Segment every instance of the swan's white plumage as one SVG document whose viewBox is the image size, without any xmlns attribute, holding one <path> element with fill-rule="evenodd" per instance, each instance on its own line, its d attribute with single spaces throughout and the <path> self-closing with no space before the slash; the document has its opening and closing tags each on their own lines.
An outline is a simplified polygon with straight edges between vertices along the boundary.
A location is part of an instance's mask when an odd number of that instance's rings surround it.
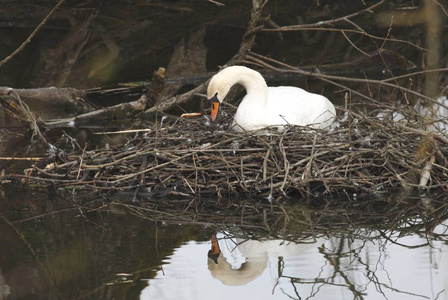
<svg viewBox="0 0 448 300">
<path fill-rule="evenodd" d="M 247 94 L 243 99 L 236 112 L 232 128 L 237 131 L 251 131 L 260 129 L 269 126 L 277 126 L 280 130 L 284 129 L 282 125 L 294 125 L 309 126 L 313 128 L 326 128 L 334 121 L 336 114 L 334 106 L 328 99 L 321 95 L 310 93 L 300 88 L 288 86 L 272 87 L 268 88 L 264 79 L 261 74 L 249 68 L 241 66 L 232 66 L 222 70 L 212 78 L 209 84 L 207 92 L 208 99 L 214 99 L 221 103 L 224 99 L 233 85 L 238 84 L 242 85 L 246 90 Z"/>
</svg>

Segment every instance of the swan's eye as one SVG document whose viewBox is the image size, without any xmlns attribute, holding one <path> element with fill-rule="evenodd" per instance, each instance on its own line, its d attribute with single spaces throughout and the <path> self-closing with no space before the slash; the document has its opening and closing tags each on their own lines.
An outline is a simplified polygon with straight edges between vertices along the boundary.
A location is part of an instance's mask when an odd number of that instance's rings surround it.
<svg viewBox="0 0 448 300">
<path fill-rule="evenodd" d="M 214 96 L 210 99 L 208 99 L 209 104 L 210 104 L 212 107 L 213 103 L 217 103 L 219 104 L 218 96 L 218 92 L 216 92 Z"/>
</svg>

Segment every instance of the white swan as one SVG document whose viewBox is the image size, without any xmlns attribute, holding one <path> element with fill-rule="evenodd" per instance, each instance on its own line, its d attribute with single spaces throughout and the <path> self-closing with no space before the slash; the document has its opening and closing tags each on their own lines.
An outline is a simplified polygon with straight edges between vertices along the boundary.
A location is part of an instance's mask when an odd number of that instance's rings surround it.
<svg viewBox="0 0 448 300">
<path fill-rule="evenodd" d="M 279 261 L 279 257 L 285 258 L 296 258 L 311 249 L 315 249 L 325 242 L 324 238 L 319 238 L 315 240 L 310 239 L 307 243 L 300 244 L 281 240 L 267 240 L 263 241 L 242 239 L 234 236 L 228 232 L 217 232 L 212 238 L 212 247 L 208 255 L 208 267 L 213 277 L 221 281 L 223 284 L 231 286 L 244 285 L 258 278 L 268 267 L 274 271 L 278 271 L 275 267 Z M 288 270 L 292 270 L 295 266 L 293 264 L 288 266 Z M 276 282 L 278 280 L 277 273 L 273 276 Z M 270 260 L 272 264 L 269 266 Z"/>
<path fill-rule="evenodd" d="M 334 121 L 336 114 L 334 106 L 328 99 L 321 95 L 310 93 L 300 88 L 288 86 L 268 87 L 264 79 L 261 74 L 249 68 L 242 66 L 231 66 L 222 70 L 212 78 L 208 86 L 207 96 L 211 105 L 211 120 L 215 122 L 219 106 L 225 98 L 232 86 L 236 84 L 242 85 L 246 90 L 247 94 L 243 99 L 236 112 L 232 126 L 232 129 L 239 131 L 250 131 L 259 129 L 270 126 L 277 126 L 279 130 L 283 130 L 285 125 L 294 125 L 309 126 L 313 128 L 326 128 Z"/>
</svg>

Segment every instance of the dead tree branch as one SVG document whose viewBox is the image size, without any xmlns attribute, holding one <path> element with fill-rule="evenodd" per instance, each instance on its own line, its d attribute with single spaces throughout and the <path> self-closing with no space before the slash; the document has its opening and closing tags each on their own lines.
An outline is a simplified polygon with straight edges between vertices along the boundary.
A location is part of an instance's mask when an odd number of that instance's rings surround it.
<svg viewBox="0 0 448 300">
<path fill-rule="evenodd" d="M 47 88 L 25 89 L 14 89 L 6 87 L 0 87 L 0 99 L 12 92 L 16 93 L 20 98 L 24 102 L 29 106 L 32 111 L 38 114 L 43 118 L 47 118 L 51 115 L 48 111 L 54 110 L 66 112 L 70 112 L 74 114 L 87 113 L 97 108 L 86 100 L 85 92 L 84 91 L 72 88 L 57 88 L 53 87 Z M 2 106 L 7 110 L 10 108 Z"/>
<path fill-rule="evenodd" d="M 18 48 L 12 53 L 0 62 L 0 67 L 10 60 L 24 49 L 27 44 L 31 42 L 31 41 L 34 37 L 46 23 L 51 17 L 58 8 L 63 4 L 64 0 L 60 0 L 50 12 L 44 19 L 35 29 L 26 40 L 22 43 L 20 47 Z"/>
<path fill-rule="evenodd" d="M 151 87 L 147 93 L 142 95 L 138 100 L 127 103 L 122 103 L 111 107 L 107 107 L 74 117 L 51 122 L 46 122 L 44 126 L 51 128 L 57 127 L 78 126 L 92 124 L 96 123 L 98 119 L 105 120 L 111 120 L 124 118 L 134 116 L 144 111 L 147 107 L 155 105 L 157 103 L 163 89 L 165 82 L 164 68 L 160 68 L 154 74 Z"/>
</svg>

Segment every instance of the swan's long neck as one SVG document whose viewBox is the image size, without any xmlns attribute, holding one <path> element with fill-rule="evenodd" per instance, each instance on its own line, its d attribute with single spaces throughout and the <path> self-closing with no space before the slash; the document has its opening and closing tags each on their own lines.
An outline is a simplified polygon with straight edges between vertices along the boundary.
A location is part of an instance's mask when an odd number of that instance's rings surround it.
<svg viewBox="0 0 448 300">
<path fill-rule="evenodd" d="M 235 77 L 235 82 L 241 85 L 245 88 L 248 95 L 251 95 L 251 97 L 247 97 L 245 101 L 256 102 L 261 105 L 266 105 L 268 90 L 267 84 L 261 74 L 257 72 L 247 68 L 243 67 Z"/>
</svg>

